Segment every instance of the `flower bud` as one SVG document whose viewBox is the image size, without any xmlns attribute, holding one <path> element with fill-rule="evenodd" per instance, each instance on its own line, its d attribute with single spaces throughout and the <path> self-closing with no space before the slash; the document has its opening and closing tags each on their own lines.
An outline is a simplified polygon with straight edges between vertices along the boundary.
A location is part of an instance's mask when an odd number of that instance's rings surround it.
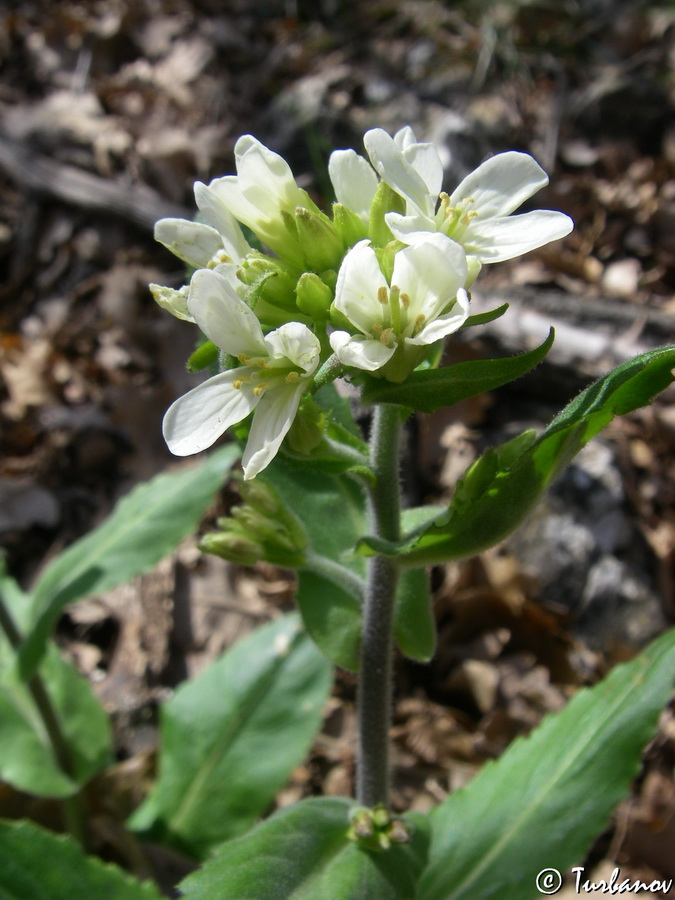
<svg viewBox="0 0 675 900">
<path fill-rule="evenodd" d="M 298 309 L 317 322 L 324 322 L 328 317 L 329 311 L 333 298 L 333 293 L 317 274 L 305 271 L 298 281 L 296 287 L 296 300 Z"/>
<path fill-rule="evenodd" d="M 231 531 L 217 533 L 209 533 L 203 536 L 199 544 L 199 549 L 206 553 L 210 553 L 237 564 L 251 566 L 264 559 L 264 552 L 262 546 L 242 534 Z"/>
<path fill-rule="evenodd" d="M 238 272 L 239 277 L 244 284 L 251 286 L 251 290 L 248 299 L 249 305 L 254 306 L 256 300 L 260 298 L 275 307 L 292 312 L 296 311 L 295 296 L 295 286 L 297 279 L 297 270 L 280 260 L 260 254 L 254 253 L 248 255 L 242 262 Z"/>
</svg>

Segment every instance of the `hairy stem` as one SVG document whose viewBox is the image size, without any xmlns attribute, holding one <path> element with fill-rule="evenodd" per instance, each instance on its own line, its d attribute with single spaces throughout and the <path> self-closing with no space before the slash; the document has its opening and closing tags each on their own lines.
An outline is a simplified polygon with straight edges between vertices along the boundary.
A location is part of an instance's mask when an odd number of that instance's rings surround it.
<svg viewBox="0 0 675 900">
<path fill-rule="evenodd" d="M 358 708 L 359 740 L 357 766 L 357 801 L 367 807 L 389 803 L 389 733 L 392 711 L 393 619 L 398 573 L 396 563 L 384 556 L 376 555 L 369 560 L 364 605 L 358 691 Z M 370 441 L 372 469 L 376 479 L 370 490 L 370 533 L 391 542 L 399 539 L 400 525 L 399 448 L 401 423 L 399 407 L 383 404 L 375 407 Z"/>
</svg>

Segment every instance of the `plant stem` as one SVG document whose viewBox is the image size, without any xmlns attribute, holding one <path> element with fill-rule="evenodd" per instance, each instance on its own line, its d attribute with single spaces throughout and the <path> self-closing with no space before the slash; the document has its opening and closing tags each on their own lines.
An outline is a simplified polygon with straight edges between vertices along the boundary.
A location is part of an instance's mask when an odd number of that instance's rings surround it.
<svg viewBox="0 0 675 900">
<path fill-rule="evenodd" d="M 63 733 L 58 716 L 43 680 L 38 670 L 26 680 L 26 686 L 38 711 L 51 745 L 54 757 L 59 767 L 66 776 L 74 780 L 76 776 L 75 766 L 67 739 Z M 75 795 L 61 799 L 65 825 L 69 833 L 83 845 L 85 844 L 84 814 L 81 795 L 78 791 Z M 6 604 L 0 594 L 0 626 L 13 650 L 18 653 L 22 644 L 22 637 Z"/>
<path fill-rule="evenodd" d="M 369 559 L 364 605 L 358 691 L 358 718 L 357 799 L 360 804 L 369 807 L 389 803 L 389 732 L 392 713 L 393 619 L 398 573 L 397 565 L 388 557 L 377 555 Z M 395 542 L 400 536 L 399 450 L 401 422 L 399 407 L 388 404 L 375 406 L 370 440 L 371 466 L 375 475 L 375 482 L 369 491 L 371 535 Z"/>
</svg>

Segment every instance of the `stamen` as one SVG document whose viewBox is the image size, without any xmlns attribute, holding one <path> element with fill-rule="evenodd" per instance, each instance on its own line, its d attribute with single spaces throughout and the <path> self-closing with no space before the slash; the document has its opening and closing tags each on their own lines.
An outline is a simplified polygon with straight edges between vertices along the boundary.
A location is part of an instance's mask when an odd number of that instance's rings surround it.
<svg viewBox="0 0 675 900">
<path fill-rule="evenodd" d="M 424 314 L 420 314 L 416 317 L 413 329 L 413 334 L 416 334 L 422 327 L 428 318 Z"/>
<path fill-rule="evenodd" d="M 255 396 L 258 396 L 265 390 L 269 387 L 269 383 L 262 382 L 253 387 L 253 392 Z"/>
<path fill-rule="evenodd" d="M 411 300 L 409 295 L 405 292 L 401 292 L 400 296 L 400 300 L 405 310 L 409 308 Z"/>
<path fill-rule="evenodd" d="M 391 342 L 394 337 L 394 332 L 392 328 L 387 328 L 382 331 L 379 337 L 380 342 L 387 346 L 391 346 Z"/>
<path fill-rule="evenodd" d="M 289 384 L 294 384 L 298 382 L 300 378 L 300 374 L 296 371 L 291 371 L 285 376 L 284 381 Z"/>
<path fill-rule="evenodd" d="M 377 294 L 377 299 L 379 303 L 386 306 L 389 302 L 388 291 L 385 286 L 379 286 Z"/>
</svg>

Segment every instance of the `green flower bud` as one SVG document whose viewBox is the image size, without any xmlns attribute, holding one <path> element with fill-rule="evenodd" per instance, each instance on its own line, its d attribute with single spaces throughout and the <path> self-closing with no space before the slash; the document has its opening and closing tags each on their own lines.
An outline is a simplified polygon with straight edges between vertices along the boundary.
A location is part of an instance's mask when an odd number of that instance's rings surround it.
<svg viewBox="0 0 675 900">
<path fill-rule="evenodd" d="M 209 533 L 203 536 L 199 544 L 199 549 L 206 553 L 210 553 L 237 564 L 251 566 L 261 561 L 264 557 L 263 546 L 239 533 L 231 531 L 217 533 Z"/>
<path fill-rule="evenodd" d="M 301 207 L 296 209 L 295 220 L 299 241 L 302 247 L 308 267 L 316 272 L 338 268 L 344 253 L 342 240 L 336 229 L 326 216 Z"/>
<path fill-rule="evenodd" d="M 279 513 L 281 503 L 277 494 L 271 486 L 265 483 L 258 478 L 245 481 L 241 475 L 237 474 L 235 478 L 240 496 L 246 504 L 264 515 L 275 518 Z"/>
<path fill-rule="evenodd" d="M 295 296 L 295 287 L 297 279 L 297 269 L 280 260 L 260 254 L 254 253 L 248 255 L 242 262 L 238 272 L 238 276 L 244 284 L 252 286 L 248 299 L 249 304 L 253 309 L 257 300 L 261 299 L 273 306 L 291 312 L 296 311 Z"/>
<path fill-rule="evenodd" d="M 312 272 L 305 272 L 298 281 L 296 287 L 296 300 L 298 309 L 319 323 L 328 319 L 329 310 L 333 299 L 333 294 L 329 287 L 324 283 L 318 275 Z"/>
</svg>

